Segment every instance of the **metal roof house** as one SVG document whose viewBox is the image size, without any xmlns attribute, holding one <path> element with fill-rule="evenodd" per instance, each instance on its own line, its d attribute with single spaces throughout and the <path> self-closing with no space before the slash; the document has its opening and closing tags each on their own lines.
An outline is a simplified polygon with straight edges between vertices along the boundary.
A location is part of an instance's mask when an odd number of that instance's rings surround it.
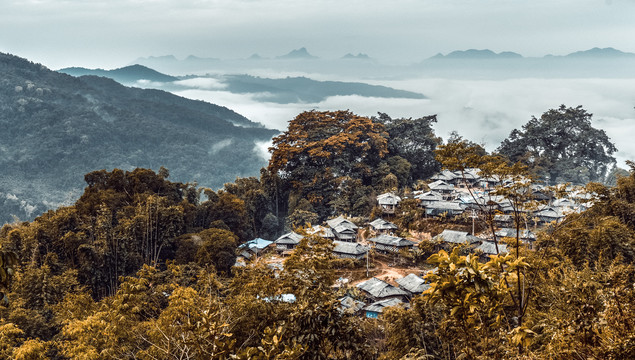
<svg viewBox="0 0 635 360">
<path fill-rule="evenodd" d="M 331 228 L 322 226 L 320 225 L 315 225 L 310 228 L 305 230 L 307 233 L 313 235 L 315 234 L 324 238 L 330 239 L 334 239 L 336 237 L 335 236 Z"/>
<path fill-rule="evenodd" d="M 276 240 L 274 242 L 278 251 L 283 251 L 290 250 L 294 249 L 297 245 L 304 237 L 301 235 L 294 232 L 289 233 L 285 234 L 280 237 Z"/>
<path fill-rule="evenodd" d="M 366 306 L 362 309 L 364 313 L 367 318 L 377 318 L 383 313 L 384 309 L 389 307 L 396 306 L 400 306 L 409 307 L 409 304 L 405 303 L 402 300 L 395 298 L 378 301 L 370 304 Z"/>
<path fill-rule="evenodd" d="M 485 255 L 495 255 L 497 254 L 496 249 L 496 245 L 494 242 L 490 241 L 483 241 L 479 246 L 474 249 L 476 251 L 480 251 Z M 498 242 L 498 246 L 499 254 L 505 254 L 509 251 L 507 249 L 507 245 L 501 242 Z"/>
<path fill-rule="evenodd" d="M 340 258 L 360 259 L 364 258 L 369 250 L 369 247 L 363 245 L 359 243 L 348 242 L 338 241 L 337 240 L 332 242 L 336 245 L 333 250 L 334 255 Z"/>
<path fill-rule="evenodd" d="M 350 241 L 354 242 L 357 237 L 357 231 L 358 227 L 354 223 L 349 220 L 345 219 L 342 215 L 338 217 L 327 221 L 328 226 L 330 227 L 333 233 L 334 237 L 341 241 Z"/>
<path fill-rule="evenodd" d="M 463 213 L 465 209 L 461 203 L 454 201 L 435 201 L 437 202 L 432 202 L 424 206 L 426 215 L 433 216 L 438 216 L 442 214 L 451 215 L 449 216 L 459 215 Z"/>
<path fill-rule="evenodd" d="M 415 243 L 409 240 L 399 237 L 382 234 L 376 237 L 370 238 L 367 241 L 373 244 L 376 250 L 382 251 L 393 252 L 397 252 L 402 249 L 408 249 L 414 247 Z"/>
<path fill-rule="evenodd" d="M 392 193 L 385 193 L 377 196 L 377 202 L 381 207 L 383 212 L 389 214 L 394 214 L 396 208 L 401 201 L 400 197 Z"/>
<path fill-rule="evenodd" d="M 457 244 L 472 244 L 477 243 L 481 241 L 481 239 L 475 236 L 471 235 L 467 232 L 446 229 L 443 232 L 433 237 L 433 240 L 442 241 L 446 243 Z"/>
<path fill-rule="evenodd" d="M 378 218 L 373 221 L 369 223 L 371 229 L 378 233 L 388 233 L 394 231 L 398 229 L 398 226 L 394 224 L 393 223 L 380 218 Z"/>
<path fill-rule="evenodd" d="M 440 201 L 444 200 L 443 196 L 439 193 L 434 191 L 430 191 L 416 195 L 413 197 L 419 200 L 420 200 L 420 206 L 424 207 L 429 204 Z"/>
<path fill-rule="evenodd" d="M 410 295 L 407 292 L 392 285 L 384 281 L 374 277 L 370 279 L 361 283 L 357 284 L 357 288 L 361 290 L 368 299 L 372 302 L 393 298 L 404 300 Z"/>
<path fill-rule="evenodd" d="M 242 244 L 239 247 L 240 251 L 240 255 L 248 259 L 255 255 L 256 256 L 264 252 L 273 242 L 273 241 L 266 240 L 261 238 L 257 238 Z"/>
<path fill-rule="evenodd" d="M 395 280 L 398 284 L 400 288 L 408 292 L 413 295 L 417 295 L 430 288 L 430 285 L 426 283 L 424 279 L 420 277 L 415 274 L 409 274 L 409 275 Z"/>
</svg>

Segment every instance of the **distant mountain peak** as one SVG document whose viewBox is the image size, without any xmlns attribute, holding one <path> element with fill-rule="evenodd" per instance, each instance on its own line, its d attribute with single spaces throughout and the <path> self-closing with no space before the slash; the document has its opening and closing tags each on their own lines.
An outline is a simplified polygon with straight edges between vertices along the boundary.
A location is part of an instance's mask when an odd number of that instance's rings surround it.
<svg viewBox="0 0 635 360">
<path fill-rule="evenodd" d="M 603 48 L 594 47 L 594 48 L 587 50 L 574 52 L 565 56 L 568 57 L 585 57 L 589 58 L 598 57 L 606 58 L 617 57 L 635 57 L 635 53 L 629 53 L 621 51 L 611 47 Z"/>
<path fill-rule="evenodd" d="M 305 47 L 301 47 L 303 48 L 295 49 L 291 51 L 285 55 L 279 56 L 276 58 L 281 59 L 317 59 L 317 57 L 310 54 Z"/>
<path fill-rule="evenodd" d="M 78 77 L 88 75 L 100 76 L 110 78 L 121 83 L 133 83 L 141 80 L 145 80 L 161 82 L 169 82 L 177 80 L 177 78 L 169 75 L 164 74 L 143 65 L 137 64 L 127 66 L 111 70 L 81 68 L 75 67 L 60 69 L 59 72 Z"/>
<path fill-rule="evenodd" d="M 253 54 L 246 59 L 250 60 L 258 60 L 265 59 L 257 53 L 255 53 Z"/>
<path fill-rule="evenodd" d="M 341 58 L 343 59 L 352 59 L 365 60 L 369 60 L 371 59 L 367 54 L 361 53 L 356 54 L 358 55 L 353 55 L 352 53 L 348 53 Z"/>
<path fill-rule="evenodd" d="M 495 59 L 503 59 L 522 58 L 522 55 L 514 52 L 504 51 L 506 52 L 496 53 L 492 50 L 486 49 L 469 49 L 467 50 L 459 50 L 451 52 L 446 55 L 440 53 L 430 58 L 431 59 L 462 59 L 466 60 Z"/>
</svg>

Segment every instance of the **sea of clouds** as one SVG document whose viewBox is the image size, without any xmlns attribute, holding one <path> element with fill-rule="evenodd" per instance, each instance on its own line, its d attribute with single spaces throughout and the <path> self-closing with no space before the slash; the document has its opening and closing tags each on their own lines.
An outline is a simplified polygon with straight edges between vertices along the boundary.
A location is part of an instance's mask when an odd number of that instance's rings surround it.
<svg viewBox="0 0 635 360">
<path fill-rule="evenodd" d="M 635 142 L 631 139 L 635 131 L 635 82 L 631 79 L 544 79 L 466 80 L 422 78 L 406 80 L 378 81 L 366 81 L 367 83 L 423 93 L 428 99 L 394 99 L 353 96 L 335 96 L 318 103 L 301 103 L 279 104 L 263 101 L 263 94 L 233 94 L 223 90 L 221 86 L 200 80 L 187 83 L 192 86 L 174 93 L 189 98 L 203 100 L 227 107 L 270 128 L 285 130 L 288 122 L 301 112 L 309 110 L 349 110 L 360 115 L 371 116 L 383 111 L 393 117 L 419 117 L 432 114 L 438 114 L 438 122 L 434 127 L 437 135 L 446 138 L 451 131 L 456 131 L 466 138 L 485 145 L 488 150 L 495 150 L 514 128 L 519 128 L 534 116 L 538 117 L 548 109 L 557 108 L 562 104 L 573 107 L 581 105 L 593 115 L 593 126 L 605 130 L 618 149 L 616 156 L 619 166 L 625 167 L 625 161 L 635 159 Z"/>
</svg>

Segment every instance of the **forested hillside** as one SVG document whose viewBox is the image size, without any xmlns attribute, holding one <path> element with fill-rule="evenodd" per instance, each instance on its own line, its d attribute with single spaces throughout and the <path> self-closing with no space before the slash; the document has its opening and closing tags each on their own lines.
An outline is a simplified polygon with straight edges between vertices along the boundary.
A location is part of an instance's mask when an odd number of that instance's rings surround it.
<svg viewBox="0 0 635 360">
<path fill-rule="evenodd" d="M 240 178 L 217 192 L 174 180 L 164 167 L 158 173 L 148 169 L 95 171 L 85 174 L 86 189 L 73 205 L 49 211 L 33 221 L 4 225 L 0 231 L 0 288 L 3 305 L 0 309 L 0 357 L 19 359 L 578 359 L 629 359 L 635 357 L 635 222 L 635 166 L 612 187 L 590 182 L 586 187 L 588 209 L 534 229 L 539 235 L 531 244 L 521 241 L 519 233 L 529 220 L 529 207 L 540 202 L 529 189 L 539 181 L 528 164 L 513 163 L 500 154 L 492 154 L 457 135 L 444 142 L 431 130 L 435 115 L 417 119 L 365 118 L 346 111 L 326 112 L 309 111 L 296 116 L 286 132 L 273 139 L 272 158 L 259 177 Z M 319 233 L 310 234 L 305 227 L 347 212 L 361 227 L 383 211 L 375 205 L 379 191 L 402 193 L 404 200 L 390 217 L 404 233 L 465 226 L 470 217 L 426 217 L 414 198 L 405 198 L 414 187 L 428 190 L 424 180 L 441 169 L 465 176 L 477 165 L 483 179 L 497 183 L 489 189 L 490 197 L 507 200 L 517 235 L 495 239 L 496 247 L 506 245 L 508 251 L 487 256 L 472 252 L 464 244 L 440 251 L 432 241 L 420 240 L 417 248 L 388 255 L 393 262 L 408 261 L 413 272 L 424 273 L 429 289 L 411 297 L 407 305 L 387 306 L 378 318 L 365 317 L 346 307 L 343 298 L 358 302 L 365 297 L 359 287 L 338 281 L 343 270 L 364 270 L 363 265 L 333 256 L 334 242 Z M 236 266 L 237 247 L 256 236 L 272 239 L 292 228 L 304 236 L 278 267 L 258 257 L 244 266 Z M 479 228 L 486 228 L 497 213 L 489 201 L 477 205 Z M 560 195 L 573 191 L 565 185 L 543 190 Z"/>
<path fill-rule="evenodd" d="M 130 170 L 139 167 L 158 169 L 161 165 L 170 169 L 172 178 L 182 181 L 197 181 L 200 185 L 217 188 L 239 176 L 255 174 L 266 163 L 257 145 L 269 141 L 276 132 L 265 128 L 226 108 L 203 102 L 185 99 L 166 92 L 125 87 L 109 79 L 91 76 L 77 78 L 52 71 L 41 65 L 7 54 L 0 54 L 0 125 L 0 167 L 3 173 L 0 180 L 0 223 L 13 221 L 12 214 L 24 220 L 65 202 L 70 203 L 81 194 L 83 184 L 78 176 L 94 170 L 119 168 Z"/>
</svg>

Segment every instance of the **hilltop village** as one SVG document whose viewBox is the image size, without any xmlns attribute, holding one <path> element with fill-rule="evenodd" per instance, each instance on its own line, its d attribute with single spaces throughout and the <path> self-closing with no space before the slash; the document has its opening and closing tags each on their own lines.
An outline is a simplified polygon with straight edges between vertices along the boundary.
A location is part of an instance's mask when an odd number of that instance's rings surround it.
<svg viewBox="0 0 635 360">
<path fill-rule="evenodd" d="M 526 248 L 533 249 L 537 231 L 560 221 L 568 214 L 581 212 L 592 206 L 593 195 L 588 193 L 581 187 L 564 186 L 566 196 L 557 198 L 552 188 L 534 184 L 526 189 L 526 201 L 516 208 L 510 199 L 493 194 L 495 187 L 511 185 L 504 180 L 480 177 L 480 169 L 470 168 L 462 172 L 444 170 L 432 176 L 427 184 L 428 191 L 419 190 L 404 194 L 402 199 L 409 199 L 420 208 L 419 215 L 437 225 L 440 221 L 442 231 L 436 234 L 405 231 L 389 220 L 400 217 L 402 197 L 392 192 L 380 194 L 375 198 L 381 215 L 372 221 L 364 221 L 360 218 L 348 219 L 343 215 L 327 220 L 321 225 L 314 225 L 284 234 L 273 241 L 257 238 L 239 246 L 236 266 L 247 266 L 259 261 L 265 262 L 269 267 L 279 270 L 283 268 L 283 261 L 306 236 L 317 236 L 332 241 L 332 253 L 336 258 L 353 260 L 352 267 L 365 268 L 371 267 L 377 275 L 368 279 L 355 279 L 354 286 L 361 291 L 362 296 L 357 299 L 347 295 L 339 299 L 343 310 L 350 311 L 371 318 L 377 318 L 387 306 L 407 306 L 410 299 L 431 287 L 424 277 L 427 272 L 437 270 L 413 259 L 424 252 L 432 253 L 441 250 L 451 251 L 455 247 L 460 246 L 462 252 L 472 254 L 486 263 L 490 255 L 503 255 L 508 253 L 507 241 L 518 238 Z M 492 215 L 494 233 L 490 227 L 475 233 L 477 221 L 481 230 L 486 217 L 484 211 Z M 514 215 L 522 215 L 521 227 L 515 228 Z M 348 284 L 353 279 L 341 278 L 338 284 Z M 459 225 L 472 221 L 472 229 Z M 294 298 L 293 294 L 287 294 L 286 299 L 291 302 Z"/>
</svg>

